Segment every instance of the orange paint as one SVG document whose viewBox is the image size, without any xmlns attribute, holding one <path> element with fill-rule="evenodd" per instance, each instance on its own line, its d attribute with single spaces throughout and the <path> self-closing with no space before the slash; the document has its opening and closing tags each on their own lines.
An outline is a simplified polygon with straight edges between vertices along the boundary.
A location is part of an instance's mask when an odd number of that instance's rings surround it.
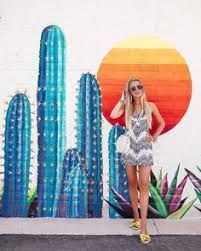
<svg viewBox="0 0 201 251">
<path fill-rule="evenodd" d="M 174 49 L 156 37 L 137 37 L 137 39 L 133 38 L 119 44 L 119 49 L 117 45 L 104 57 L 97 73 L 97 78 L 102 90 L 103 114 L 106 119 L 112 124 L 118 123 L 123 126 L 125 126 L 124 115 L 117 119 L 112 119 L 108 116 L 120 97 L 123 89 L 127 80 L 131 76 L 135 76 L 141 80 L 144 84 L 148 101 L 154 102 L 157 106 L 166 123 L 166 125 L 162 133 L 164 133 L 170 130 L 177 125 L 184 115 L 188 107 L 191 97 L 192 88 L 191 77 L 186 63 L 183 57 Z M 153 127 L 151 133 L 155 131 L 157 124 L 155 117 L 153 117 Z"/>
</svg>

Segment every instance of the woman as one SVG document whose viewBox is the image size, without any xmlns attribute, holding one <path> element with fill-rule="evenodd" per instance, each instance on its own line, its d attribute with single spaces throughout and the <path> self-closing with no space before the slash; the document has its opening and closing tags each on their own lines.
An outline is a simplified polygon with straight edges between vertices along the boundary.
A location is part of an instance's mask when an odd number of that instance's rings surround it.
<svg viewBox="0 0 201 251">
<path fill-rule="evenodd" d="M 121 160 L 124 164 L 126 169 L 129 187 L 129 193 L 133 207 L 134 219 L 130 226 L 134 229 L 140 229 L 140 241 L 143 243 L 150 243 L 151 238 L 147 231 L 147 214 L 149 199 L 149 180 L 151 168 L 153 164 L 153 158 L 152 143 L 156 141 L 158 137 L 165 127 L 165 122 L 160 113 L 155 103 L 146 101 L 145 88 L 139 79 L 132 77 L 127 82 L 120 99 L 113 109 L 110 115 L 111 118 L 115 119 L 122 115 L 125 111 L 125 120 L 126 130 L 132 132 L 130 137 L 131 145 L 131 150 L 128 155 L 124 154 L 121 154 Z M 159 125 L 157 129 L 153 135 L 150 134 L 148 130 L 152 128 L 152 114 L 155 116 Z M 137 174 L 137 167 L 138 165 L 140 198 L 139 199 L 140 204 L 141 220 L 139 219 L 138 204 L 138 192 L 137 187 L 138 183 Z"/>
</svg>

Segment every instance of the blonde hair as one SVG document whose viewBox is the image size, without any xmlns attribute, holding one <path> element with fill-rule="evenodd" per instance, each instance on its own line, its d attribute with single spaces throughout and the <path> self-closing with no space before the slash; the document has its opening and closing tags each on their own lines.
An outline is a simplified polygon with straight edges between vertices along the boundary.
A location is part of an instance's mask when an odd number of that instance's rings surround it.
<svg viewBox="0 0 201 251">
<path fill-rule="evenodd" d="M 140 82 L 141 85 L 143 85 L 141 81 L 138 79 L 134 77 L 130 77 L 126 83 L 125 89 L 126 93 L 125 112 L 125 125 L 127 129 L 131 129 L 132 128 L 131 119 L 132 116 L 135 108 L 135 104 L 134 99 L 130 90 L 130 84 L 132 81 L 136 81 Z M 145 112 L 147 117 L 148 127 L 151 128 L 152 128 L 152 118 L 151 111 L 150 107 L 146 98 L 146 94 L 144 88 L 142 90 L 142 94 L 140 98 L 140 100 L 142 108 Z"/>
</svg>

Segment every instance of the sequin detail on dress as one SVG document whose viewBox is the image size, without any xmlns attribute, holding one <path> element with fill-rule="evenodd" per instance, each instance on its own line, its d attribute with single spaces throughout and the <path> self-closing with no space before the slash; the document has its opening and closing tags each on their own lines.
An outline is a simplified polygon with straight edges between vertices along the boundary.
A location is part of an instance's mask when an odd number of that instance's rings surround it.
<svg viewBox="0 0 201 251">
<path fill-rule="evenodd" d="M 138 118 L 139 114 L 135 112 L 132 117 L 132 129 L 129 134 L 131 144 L 130 145 L 130 150 L 128 154 L 126 154 L 122 153 L 120 158 L 122 162 L 122 164 L 127 165 L 136 165 L 140 166 L 147 165 L 153 165 L 153 149 L 152 142 L 149 143 L 146 136 L 149 131 L 149 129 L 147 121 L 147 117 L 145 112 L 144 110 L 138 122 Z M 135 123 L 137 123 L 135 127 L 134 126 Z"/>
</svg>

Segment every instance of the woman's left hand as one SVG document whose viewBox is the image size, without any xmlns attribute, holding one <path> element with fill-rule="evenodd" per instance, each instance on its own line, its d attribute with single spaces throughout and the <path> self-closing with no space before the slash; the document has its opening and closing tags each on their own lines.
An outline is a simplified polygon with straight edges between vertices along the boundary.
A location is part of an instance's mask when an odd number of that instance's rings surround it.
<svg viewBox="0 0 201 251">
<path fill-rule="evenodd" d="M 148 132 L 146 136 L 147 136 L 148 143 L 150 143 L 154 141 L 154 137 L 149 133 Z"/>
</svg>

